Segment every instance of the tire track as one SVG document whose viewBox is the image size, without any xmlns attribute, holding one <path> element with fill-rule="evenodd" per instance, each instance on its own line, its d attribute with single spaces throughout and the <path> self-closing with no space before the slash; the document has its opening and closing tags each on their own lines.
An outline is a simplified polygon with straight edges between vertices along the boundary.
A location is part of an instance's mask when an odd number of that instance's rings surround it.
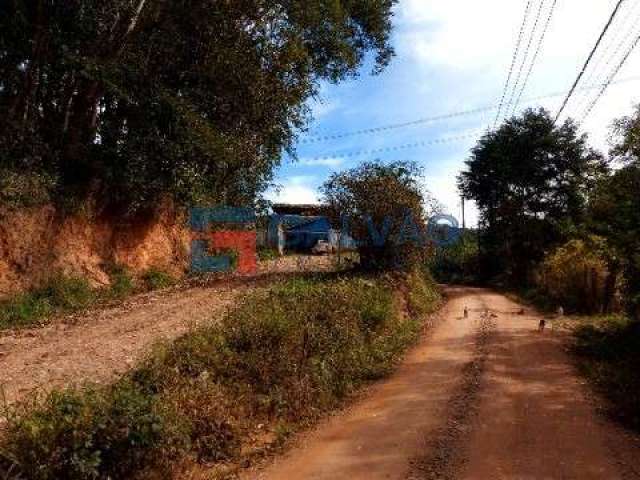
<svg viewBox="0 0 640 480">
<path fill-rule="evenodd" d="M 495 324 L 492 319 L 493 314 L 487 310 L 481 315 L 477 328 L 474 350 L 473 359 L 463 367 L 460 381 L 451 398 L 446 415 L 446 420 L 442 426 L 431 434 L 431 438 L 426 440 L 424 449 L 425 455 L 414 459 L 408 480 L 426 480 L 435 479 L 454 480 L 467 459 L 467 440 L 471 431 L 474 418 L 476 417 L 479 409 L 478 397 L 483 385 L 483 377 L 486 367 L 489 351 L 488 347 L 495 329 Z"/>
</svg>

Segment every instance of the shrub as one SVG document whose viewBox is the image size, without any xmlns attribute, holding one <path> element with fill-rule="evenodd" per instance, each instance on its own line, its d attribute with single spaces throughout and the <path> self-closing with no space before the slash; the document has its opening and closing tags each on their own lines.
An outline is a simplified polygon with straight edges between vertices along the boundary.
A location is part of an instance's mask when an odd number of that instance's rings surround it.
<svg viewBox="0 0 640 480">
<path fill-rule="evenodd" d="M 592 313 L 600 312 L 610 300 L 606 298 L 607 294 L 606 283 L 609 274 L 606 259 L 602 253 L 605 249 L 604 241 L 597 237 L 591 237 L 586 240 L 577 239 L 569 241 L 546 256 L 540 269 L 540 277 L 538 283 L 541 293 L 557 304 L 563 305 L 568 311 Z"/>
<path fill-rule="evenodd" d="M 622 316 L 609 316 L 592 318 L 589 323 L 581 322 L 575 330 L 576 342 L 574 349 L 577 356 L 579 369 L 594 383 L 596 387 L 609 401 L 609 412 L 626 426 L 640 432 L 640 377 L 637 372 L 640 361 L 640 324 Z"/>
<path fill-rule="evenodd" d="M 110 278 L 110 285 L 108 291 L 106 292 L 108 297 L 119 299 L 123 299 L 132 294 L 136 289 L 135 282 L 127 268 L 121 265 L 115 265 L 107 268 Z"/>
<path fill-rule="evenodd" d="M 113 386 L 51 393 L 43 404 L 23 406 L 9 416 L 9 425 L 0 442 L 0 475 L 11 470 L 22 478 L 47 479 L 129 478 L 137 472 L 154 467 L 158 458 L 170 459 L 189 453 L 201 461 L 219 461 L 238 458 L 257 422 L 268 425 L 278 443 L 296 428 L 307 424 L 338 404 L 359 386 L 388 372 L 404 349 L 415 339 L 421 327 L 419 316 L 433 308 L 437 295 L 430 280 L 415 272 L 409 275 L 374 278 L 295 279 L 254 293 L 220 322 L 201 327 L 168 344 L 158 345 L 141 365 Z M 413 316 L 404 315 L 397 305 L 397 284 L 408 297 L 402 302 L 412 305 Z"/>
<path fill-rule="evenodd" d="M 277 250 L 272 248 L 261 247 L 257 249 L 258 259 L 261 261 L 267 261 L 276 259 L 280 256 L 279 255 Z"/>
<path fill-rule="evenodd" d="M 142 275 L 142 279 L 149 290 L 156 290 L 170 287 L 176 283 L 176 279 L 169 273 L 163 270 L 156 268 L 151 268 Z"/>
<path fill-rule="evenodd" d="M 153 396 L 147 395 L 135 384 L 124 379 L 108 389 L 86 388 L 79 390 L 72 389 L 51 393 L 42 404 L 35 408 L 23 405 L 10 416 L 4 437 L 5 443 L 0 451 L 0 473 L 5 465 L 9 464 L 18 469 L 22 477 L 41 480 L 57 479 L 126 478 L 133 472 L 139 469 L 141 464 L 153 462 L 163 454 L 171 455 L 185 448 L 187 438 L 182 427 L 176 423 L 170 411 Z"/>
<path fill-rule="evenodd" d="M 437 246 L 433 254 L 428 260 L 428 264 L 435 278 L 440 282 L 454 284 L 472 284 L 477 283 L 478 279 L 479 259 L 479 246 L 477 233 L 472 231 L 465 231 L 460 240 L 450 245 L 441 246 Z"/>
<path fill-rule="evenodd" d="M 19 327 L 26 327 L 41 323 L 49 316 L 55 313 L 65 311 L 73 311 L 87 307 L 96 300 L 96 293 L 85 279 L 56 274 L 47 281 L 43 286 L 30 292 L 25 293 L 0 303 L 0 329 Z"/>
</svg>

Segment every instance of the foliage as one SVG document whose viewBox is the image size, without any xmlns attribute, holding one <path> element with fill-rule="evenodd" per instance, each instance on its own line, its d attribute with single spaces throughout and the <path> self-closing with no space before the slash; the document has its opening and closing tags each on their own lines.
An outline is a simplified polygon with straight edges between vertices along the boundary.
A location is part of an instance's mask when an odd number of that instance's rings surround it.
<svg viewBox="0 0 640 480">
<path fill-rule="evenodd" d="M 175 420 L 155 398 L 147 395 L 131 382 L 125 380 L 105 389 L 87 387 L 81 390 L 54 391 L 39 405 L 23 404 L 9 414 L 5 435 L 12 443 L 0 446 L 0 472 L 11 462 L 20 473 L 19 478 L 25 478 L 42 480 L 107 478 L 102 472 L 110 472 L 112 478 L 129 478 L 130 474 L 138 469 L 141 463 L 149 463 L 186 447 L 187 438 L 181 425 L 171 423 Z"/>
<path fill-rule="evenodd" d="M 640 359 L 640 324 L 622 316 L 607 316 L 580 319 L 575 331 L 576 343 L 574 350 L 579 361 L 578 368 L 594 383 L 597 388 L 609 401 L 608 412 L 628 427 L 640 431 L 640 377 L 637 370 Z"/>
<path fill-rule="evenodd" d="M 135 292 L 136 288 L 135 282 L 131 274 L 127 268 L 121 265 L 111 265 L 107 269 L 110 279 L 110 284 L 105 296 L 116 299 L 123 299 Z"/>
<path fill-rule="evenodd" d="M 625 299 L 629 315 L 633 318 L 640 320 L 640 155 L 639 137 L 637 133 L 640 120 L 640 106 L 635 117 L 622 119 L 616 122 L 614 132 L 618 133 L 617 142 L 612 151 L 614 158 L 623 161 L 625 165 L 600 182 L 592 197 L 590 204 L 590 229 L 605 238 L 613 251 L 611 269 L 622 269 L 625 281 Z"/>
<path fill-rule="evenodd" d="M 464 232 L 459 240 L 452 244 L 436 247 L 433 253 L 430 257 L 427 263 L 436 280 L 443 283 L 460 284 L 473 284 L 478 281 L 479 255 L 478 232 L 468 230 Z"/>
<path fill-rule="evenodd" d="M 379 161 L 365 162 L 355 168 L 332 175 L 322 188 L 324 200 L 328 205 L 334 223 L 342 223 L 341 228 L 357 240 L 361 267 L 380 270 L 403 268 L 411 269 L 416 265 L 420 264 L 425 251 L 417 230 L 425 226 L 424 199 L 419 182 L 421 171 L 416 163 L 399 161 L 385 164 Z"/>
<path fill-rule="evenodd" d="M 54 315 L 74 312 L 80 310 L 113 300 L 122 300 L 142 290 L 153 290 L 166 288 L 175 284 L 177 280 L 167 272 L 156 268 L 149 269 L 137 280 L 126 268 L 120 265 L 108 265 L 106 269 L 110 278 L 109 286 L 102 288 L 93 288 L 86 279 L 57 273 L 48 278 L 41 286 L 30 291 L 16 295 L 0 302 L 0 330 L 14 328 L 22 328 L 45 324 Z M 142 279 L 143 287 L 138 281 Z"/>
<path fill-rule="evenodd" d="M 613 271 L 613 279 L 609 278 L 611 274 L 608 270 L 606 253 L 607 247 L 605 240 L 599 237 L 592 236 L 585 239 L 573 239 L 554 250 L 545 257 L 540 267 L 540 277 L 538 284 L 542 294 L 557 305 L 562 305 L 566 312 L 600 313 L 611 308 L 614 302 L 612 297 L 615 293 L 616 275 Z M 607 288 L 608 282 L 613 281 L 613 288 Z"/>
<path fill-rule="evenodd" d="M 264 247 L 260 247 L 262 248 L 258 248 L 257 252 L 258 258 L 261 261 L 268 261 L 277 259 L 279 256 L 278 252 L 276 249 Z"/>
<path fill-rule="evenodd" d="M 614 141 L 614 145 L 611 153 L 612 157 L 622 162 L 629 164 L 640 162 L 640 104 L 636 106 L 634 114 L 630 116 L 623 117 L 613 122 L 612 135 Z"/>
<path fill-rule="evenodd" d="M 30 292 L 20 294 L 10 299 L 0 302 L 0 329 L 31 326 L 41 323 L 49 316 L 55 313 L 73 311 L 87 307 L 97 298 L 86 279 L 75 277 L 68 277 L 58 273 L 52 277 L 42 286 Z"/>
<path fill-rule="evenodd" d="M 578 136 L 576 125 L 569 120 L 557 127 L 547 111 L 526 110 L 522 116 L 509 119 L 496 131 L 487 133 L 473 149 L 465 171 L 459 176 L 459 188 L 465 197 L 475 200 L 480 210 L 481 222 L 480 248 L 482 273 L 489 278 L 502 274 L 514 287 L 528 284 L 534 266 L 543 256 L 545 251 L 559 242 L 584 220 L 586 199 L 597 179 L 607 171 L 602 156 L 587 146 L 585 135 Z"/>
<path fill-rule="evenodd" d="M 200 327 L 169 344 L 158 346 L 146 361 L 127 376 L 111 386 L 51 393 L 43 404 L 25 405 L 10 413 L 8 426 L 0 442 L 0 475 L 10 469 L 21 478 L 38 479 L 130 478 L 140 472 L 154 467 L 159 458 L 167 461 L 187 453 L 205 462 L 237 459 L 258 424 L 276 433 L 276 442 L 280 442 L 287 433 L 307 424 L 338 404 L 359 386 L 388 372 L 404 349 L 416 338 L 422 324 L 419 316 L 435 308 L 438 296 L 430 278 L 414 273 L 405 277 L 369 278 L 342 277 L 292 280 L 253 294 L 221 321 Z M 414 316 L 404 316 L 395 287 L 399 282 L 410 297 Z"/>
<path fill-rule="evenodd" d="M 386 66 L 393 54 L 389 41 L 393 0 L 367 1 L 208 0 L 159 2 L 141 0 L 58 0 L 33 2 L 9 1 L 0 5 L 0 171 L 34 172 L 34 185 L 22 185 L 27 191 L 4 185 L 0 197 L 28 198 L 30 189 L 54 192 L 59 202 L 92 195 L 100 204 L 126 212 L 151 206 L 168 193 L 181 202 L 216 201 L 239 205 L 250 204 L 267 184 L 284 148 L 291 151 L 296 132 L 305 125 L 308 115 L 307 100 L 316 94 L 320 80 L 335 82 L 356 75 L 367 54 L 373 53 L 376 73 Z"/>
<path fill-rule="evenodd" d="M 168 272 L 164 270 L 154 267 L 149 269 L 142 275 L 142 279 L 145 285 L 148 290 L 155 290 L 167 288 L 172 286 L 176 283 L 176 279 Z"/>
</svg>

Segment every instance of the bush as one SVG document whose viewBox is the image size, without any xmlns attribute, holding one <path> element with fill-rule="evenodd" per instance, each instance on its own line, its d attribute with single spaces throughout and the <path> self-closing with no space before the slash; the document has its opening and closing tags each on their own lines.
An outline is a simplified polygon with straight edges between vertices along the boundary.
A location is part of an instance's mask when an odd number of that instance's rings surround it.
<svg viewBox="0 0 640 480">
<path fill-rule="evenodd" d="M 96 300 L 96 293 L 85 279 L 57 274 L 47 281 L 44 285 L 37 289 L 20 295 L 0 303 L 0 329 L 19 327 L 26 327 L 41 323 L 49 316 L 56 313 L 66 311 L 75 311 L 86 307 Z"/>
<path fill-rule="evenodd" d="M 261 247 L 257 249 L 258 259 L 261 261 L 268 261 L 277 259 L 279 256 L 277 249 Z"/>
<path fill-rule="evenodd" d="M 156 290 L 166 288 L 172 286 L 176 283 L 176 279 L 169 273 L 163 270 L 156 268 L 151 268 L 142 275 L 142 279 L 145 285 L 148 290 Z"/>
<path fill-rule="evenodd" d="M 576 342 L 574 350 L 577 356 L 579 369 L 594 383 L 596 387 L 609 401 L 609 412 L 626 426 L 640 432 L 640 377 L 637 372 L 640 361 L 640 324 L 622 316 L 593 317 L 588 323 L 582 322 L 575 330 Z"/>
<path fill-rule="evenodd" d="M 49 479 L 128 478 L 136 472 L 153 467 L 157 458 L 174 458 L 189 452 L 201 461 L 218 461 L 238 458 L 257 423 L 265 424 L 274 434 L 276 444 L 297 427 L 306 425 L 336 406 L 358 387 L 388 372 L 404 350 L 417 336 L 422 324 L 419 316 L 433 308 L 438 298 L 431 280 L 416 273 L 403 276 L 376 278 L 296 279 L 254 293 L 220 322 L 201 327 L 168 344 L 158 346 L 145 362 L 113 386 L 52 393 L 43 404 L 24 407 L 10 416 L 9 427 L 0 442 L 0 475 L 11 470 L 22 478 Z M 398 303 L 397 284 L 405 295 L 401 303 L 409 306 L 414 315 L 406 315 Z"/>
<path fill-rule="evenodd" d="M 479 248 L 477 232 L 465 231 L 461 239 L 453 244 L 442 246 L 437 246 L 434 253 L 428 262 L 428 264 L 435 278 L 440 282 L 452 284 L 474 284 L 478 282 L 479 259 Z"/>
<path fill-rule="evenodd" d="M 615 290 L 607 292 L 606 284 L 609 273 L 606 260 L 602 253 L 605 249 L 604 241 L 597 237 L 591 237 L 586 240 L 577 239 L 569 241 L 546 256 L 540 268 L 540 277 L 537 283 L 542 295 L 547 296 L 551 302 L 561 305 L 568 311 L 590 313 L 599 313 L 612 301 L 606 296 L 614 294 Z"/>
<path fill-rule="evenodd" d="M 4 438 L 11 443 L 3 445 L 0 451 L 0 472 L 9 465 L 18 470 L 22 477 L 40 480 L 106 478 L 127 478 L 143 464 L 151 462 L 163 455 L 172 454 L 185 448 L 188 439 L 180 425 L 175 424 L 173 416 L 155 397 L 147 395 L 135 384 L 124 380 L 107 389 L 85 388 L 81 390 L 68 390 L 50 393 L 42 404 L 34 408 L 26 404 L 9 416 Z"/>
<path fill-rule="evenodd" d="M 121 265 L 114 265 L 106 268 L 110 278 L 110 285 L 105 295 L 110 298 L 121 299 L 128 297 L 135 292 L 136 286 L 133 278 L 127 268 Z"/>
</svg>

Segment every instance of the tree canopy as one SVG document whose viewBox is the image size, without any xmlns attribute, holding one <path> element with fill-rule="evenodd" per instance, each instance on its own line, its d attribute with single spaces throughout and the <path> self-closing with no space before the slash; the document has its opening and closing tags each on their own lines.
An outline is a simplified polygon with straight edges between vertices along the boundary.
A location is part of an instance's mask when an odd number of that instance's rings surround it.
<svg viewBox="0 0 640 480">
<path fill-rule="evenodd" d="M 611 151 L 612 159 L 623 165 L 609 176 L 601 180 L 592 197 L 589 207 L 589 226 L 590 230 L 606 238 L 609 245 L 613 252 L 609 261 L 614 269 L 623 269 L 625 298 L 629 315 L 640 320 L 640 105 L 633 115 L 616 120 L 613 125 L 613 147 Z"/>
<path fill-rule="evenodd" d="M 545 251 L 584 220 L 588 198 L 599 177 L 608 170 L 602 155 L 587 146 L 587 136 L 577 134 L 577 126 L 569 120 L 557 127 L 547 111 L 541 110 L 526 110 L 522 116 L 509 119 L 495 131 L 489 132 L 479 140 L 466 163 L 467 169 L 459 177 L 459 188 L 466 198 L 475 200 L 480 210 L 481 220 L 480 246 L 484 273 L 490 277 L 505 273 L 508 281 L 518 284 L 526 283 L 533 267 L 542 257 Z"/>
<path fill-rule="evenodd" d="M 431 208 L 433 202 L 426 201 L 430 197 L 420 186 L 421 169 L 415 163 L 400 161 L 385 163 L 377 161 L 363 163 L 355 168 L 333 174 L 325 183 L 322 188 L 324 200 L 328 206 L 334 221 L 358 241 L 361 266 L 367 269 L 393 269 L 410 267 L 420 261 L 419 254 L 423 250 L 418 230 L 425 226 L 425 207 Z"/>
<path fill-rule="evenodd" d="M 284 150 L 291 150 L 295 137 L 310 115 L 305 102 L 316 93 L 321 80 L 337 82 L 356 73 L 370 53 L 377 72 L 386 66 L 393 54 L 389 41 L 393 0 L 233 0 L 64 0 L 38 1 L 9 0 L 0 4 L 0 174 L 0 200 L 5 202 L 53 196 L 59 199 L 95 197 L 101 204 L 131 211 L 153 203 L 167 193 L 182 202 L 213 201 L 247 205 L 265 188 Z"/>
</svg>

